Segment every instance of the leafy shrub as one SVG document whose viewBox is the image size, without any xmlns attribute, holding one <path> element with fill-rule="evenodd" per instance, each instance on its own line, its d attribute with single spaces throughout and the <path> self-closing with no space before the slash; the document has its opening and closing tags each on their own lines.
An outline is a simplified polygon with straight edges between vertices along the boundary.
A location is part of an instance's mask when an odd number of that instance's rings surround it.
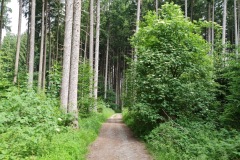
<svg viewBox="0 0 240 160">
<path fill-rule="evenodd" d="M 232 60 L 231 62 L 230 60 L 229 66 L 226 67 L 224 77 L 223 77 L 227 83 L 226 86 L 227 90 L 226 95 L 226 102 L 223 113 L 220 119 L 226 124 L 229 126 L 237 128 L 240 128 L 239 123 L 240 125 L 240 118 L 239 120 L 240 114 L 240 65 L 239 60 Z"/>
<path fill-rule="evenodd" d="M 54 63 L 50 71 L 49 72 L 49 87 L 47 92 L 49 95 L 50 96 L 54 97 L 58 97 L 60 96 L 61 80 L 62 74 L 61 69 L 61 65 L 58 63 Z"/>
<path fill-rule="evenodd" d="M 149 13 L 145 18 L 145 22 L 141 26 L 138 33 L 132 38 L 132 43 L 137 49 L 137 54 L 138 58 L 135 71 L 136 76 L 135 78 L 136 102 L 143 104 L 144 111 L 151 113 L 153 117 L 158 117 L 161 116 L 160 118 L 155 118 L 155 125 L 160 121 L 157 120 L 168 119 L 168 117 L 175 118 L 183 116 L 207 118 L 207 114 L 214 100 L 214 96 L 213 92 L 214 88 L 214 82 L 212 77 L 213 66 L 210 57 L 207 55 L 209 46 L 200 34 L 200 27 L 185 19 L 179 6 L 167 3 L 161 7 L 162 9 L 159 20 L 155 13 Z M 137 111 L 141 117 L 141 109 L 137 110 Z M 138 119 L 143 119 L 146 117 L 142 117 Z"/>
<path fill-rule="evenodd" d="M 99 107 L 102 109 L 102 113 L 95 113 L 89 114 L 88 118 L 79 119 L 80 130 L 75 130 L 71 128 L 72 116 L 67 114 L 62 114 L 59 110 L 59 101 L 54 98 L 48 98 L 44 95 L 37 94 L 33 91 L 21 91 L 14 87 L 11 87 L 6 94 L 5 98 L 1 98 L 0 103 L 0 159 L 67 159 L 84 159 L 87 153 L 88 146 L 96 137 L 102 122 L 106 120 L 113 112 L 111 109 L 106 108 L 104 103 L 99 103 Z"/>
<path fill-rule="evenodd" d="M 65 132 L 59 134 L 55 134 L 52 138 L 52 142 L 46 142 L 44 147 L 47 152 L 47 153 L 36 159 L 45 160 L 63 160 L 70 159 L 74 160 L 85 159 L 88 151 L 88 146 L 97 138 L 99 130 L 101 126 L 101 123 L 105 121 L 109 116 L 113 114 L 113 111 L 110 109 L 102 106 L 102 113 L 96 113 L 92 114 L 88 117 L 79 119 L 79 123 L 80 129 L 76 131 L 70 128 Z"/>
<path fill-rule="evenodd" d="M 56 107 L 58 105 L 58 101 L 46 97 L 42 95 L 38 95 L 33 91 L 19 93 L 20 91 L 16 88 L 12 87 L 6 94 L 6 98 L 2 98 L 0 102 L 0 136 L 2 137 L 0 140 L 1 145 L 0 148 L 0 156 L 5 159 L 17 159 L 27 157 L 31 155 L 35 155 L 44 152 L 39 148 L 40 144 L 44 141 L 50 141 L 53 134 L 61 130 L 62 128 L 58 123 L 58 119 L 63 117 Z"/>
<path fill-rule="evenodd" d="M 179 159 L 197 159 L 201 160 L 210 159 L 221 160 L 230 159 L 234 160 L 240 158 L 240 136 L 238 132 L 234 131 L 228 131 L 224 129 L 217 130 L 217 129 L 214 125 L 210 123 L 206 124 L 198 122 L 180 122 L 179 124 L 172 121 L 160 125 L 160 126 L 151 131 L 150 135 L 144 136 L 150 148 L 153 152 L 157 159 Z"/>
</svg>

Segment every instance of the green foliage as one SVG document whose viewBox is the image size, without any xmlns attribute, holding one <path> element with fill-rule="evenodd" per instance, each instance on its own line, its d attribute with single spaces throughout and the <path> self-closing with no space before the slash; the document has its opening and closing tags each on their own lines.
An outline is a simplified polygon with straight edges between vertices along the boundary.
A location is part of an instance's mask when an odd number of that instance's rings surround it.
<svg viewBox="0 0 240 160">
<path fill-rule="evenodd" d="M 149 130 L 146 134 L 146 130 L 142 130 L 140 129 L 144 127 L 139 127 L 143 123 L 139 124 L 136 123 L 136 119 L 132 113 L 124 109 L 124 120 L 127 125 L 131 127 L 134 132 L 139 134 L 146 142 L 149 150 L 155 159 L 172 160 L 182 160 L 193 159 L 204 160 L 209 159 L 224 160 L 228 159 L 231 160 L 240 159 L 240 137 L 239 132 L 235 131 L 236 130 L 229 131 L 225 129 L 220 129 L 216 127 L 213 123 L 192 121 L 190 123 L 188 119 L 180 119 L 176 121 L 172 120 L 164 123 L 158 124 L 153 130 Z M 145 129 L 148 127 L 144 123 Z"/>
<path fill-rule="evenodd" d="M 183 116 L 195 117 L 203 118 L 207 118 L 207 114 L 214 100 L 213 91 L 214 87 L 213 74 L 213 66 L 210 57 L 207 55 L 209 46 L 201 36 L 200 33 L 200 27 L 184 18 L 178 5 L 168 4 L 163 5 L 159 20 L 155 14 L 150 12 L 145 18 L 145 22 L 141 24 L 139 31 L 132 39 L 132 43 L 136 47 L 138 59 L 136 63 L 136 68 L 132 73 L 137 75 L 134 79 L 136 94 L 136 100 L 141 106 L 135 103 L 136 112 L 139 120 L 145 121 L 144 119 L 147 115 L 155 117 L 149 119 L 149 124 L 156 124 L 164 119 L 175 118 Z"/>
<path fill-rule="evenodd" d="M 50 96 L 58 97 L 60 96 L 61 80 L 62 75 L 61 68 L 62 68 L 60 64 L 56 62 L 57 63 L 53 64 L 52 68 L 49 72 L 49 85 L 48 92 Z"/>
<path fill-rule="evenodd" d="M 47 153 L 36 159 L 43 160 L 63 160 L 70 159 L 74 160 L 85 159 L 88 151 L 88 146 L 95 140 L 98 135 L 99 130 L 101 126 L 101 123 L 105 121 L 109 116 L 113 114 L 113 111 L 102 106 L 102 113 L 96 113 L 91 115 L 90 117 L 86 118 L 79 119 L 79 123 L 80 129 L 76 131 L 77 130 L 68 129 L 66 132 L 59 134 L 54 135 L 51 142 L 49 142 L 45 143 L 45 148 L 47 151 Z"/>
<path fill-rule="evenodd" d="M 78 103 L 79 111 L 81 116 L 87 116 L 89 115 L 91 110 L 92 110 L 94 99 L 90 97 L 89 96 L 90 90 L 89 85 L 90 87 L 90 78 L 89 78 L 92 73 L 91 69 L 89 65 L 89 62 L 84 62 L 86 63 L 81 63 L 81 65 L 79 65 L 79 71 L 78 92 Z"/>
<path fill-rule="evenodd" d="M 4 38 L 3 42 L 2 43 L 2 47 L 0 53 L 0 79 L 2 80 L 6 80 L 13 81 L 14 65 L 15 61 L 16 45 L 16 36 L 12 35 L 14 34 L 7 33 L 7 34 Z"/>
<path fill-rule="evenodd" d="M 38 95 L 32 91 L 25 92 L 20 90 L 16 88 L 11 87 L 6 94 L 6 98 L 2 98 L 0 102 L 0 136 L 2 137 L 0 141 L 1 144 L 0 149 L 0 159 L 18 159 L 45 152 L 40 148 L 41 144 L 45 141 L 50 141 L 53 134 L 61 130 L 61 126 L 58 123 L 58 118 L 64 117 L 57 109 L 58 104 L 56 100 L 47 98 L 43 95 Z"/>
<path fill-rule="evenodd" d="M 92 113 L 89 118 L 79 119 L 80 130 L 73 130 L 71 126 L 73 116 L 66 114 L 62 114 L 59 109 L 59 101 L 55 98 L 48 98 L 44 95 L 39 95 L 32 91 L 21 91 L 17 88 L 11 87 L 7 92 L 4 98 L 1 98 L 0 105 L 0 155 L 0 159 L 57 159 L 83 159 L 86 155 L 89 144 L 97 137 L 98 131 L 101 125 L 101 122 L 105 121 L 113 112 L 112 110 L 106 108 L 104 103 L 98 103 L 102 113 Z"/>
<path fill-rule="evenodd" d="M 218 130 L 214 125 L 210 123 L 206 124 L 199 122 L 180 122 L 179 124 L 173 121 L 171 121 L 163 124 L 151 131 L 151 133 L 145 137 L 149 147 L 156 159 L 182 160 L 191 159 L 205 160 L 206 159 L 225 160 L 227 159 L 231 160 L 240 159 L 240 137 L 237 131 L 228 131 L 224 129 Z"/>
<path fill-rule="evenodd" d="M 236 128 L 240 128 L 239 123 L 240 125 L 240 118 L 239 120 L 240 114 L 240 65 L 239 60 L 231 60 L 225 70 L 224 78 L 227 83 L 226 85 L 228 92 L 226 92 L 226 99 L 227 101 L 222 115 L 221 118 L 222 121 L 229 126 L 235 127 Z"/>
</svg>

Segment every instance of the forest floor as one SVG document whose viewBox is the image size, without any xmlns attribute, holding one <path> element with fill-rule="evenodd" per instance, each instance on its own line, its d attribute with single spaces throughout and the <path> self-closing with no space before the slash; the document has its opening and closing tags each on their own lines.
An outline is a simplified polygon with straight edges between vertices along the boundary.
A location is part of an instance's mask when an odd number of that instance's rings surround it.
<svg viewBox="0 0 240 160">
<path fill-rule="evenodd" d="M 88 160 L 152 160 L 152 157 L 150 156 L 145 148 L 144 144 L 138 141 L 133 135 L 133 134 L 129 128 L 123 123 L 121 114 L 115 114 L 104 123 L 100 131 L 99 136 L 95 142 L 90 146 L 90 151 L 88 156 L 87 157 Z"/>
</svg>

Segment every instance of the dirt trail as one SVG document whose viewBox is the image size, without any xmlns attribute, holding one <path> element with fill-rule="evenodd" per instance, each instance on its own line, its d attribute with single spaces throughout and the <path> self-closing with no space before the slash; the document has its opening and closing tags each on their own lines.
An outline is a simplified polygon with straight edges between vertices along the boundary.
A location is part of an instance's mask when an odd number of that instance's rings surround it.
<svg viewBox="0 0 240 160">
<path fill-rule="evenodd" d="M 148 154 L 143 144 L 136 139 L 133 135 L 129 128 L 122 122 L 122 115 L 120 114 L 116 114 L 109 118 L 107 122 L 103 124 L 102 128 L 101 128 L 99 136 L 96 141 L 92 144 L 90 148 L 90 152 L 87 158 L 89 160 L 152 160 L 151 156 Z"/>
</svg>

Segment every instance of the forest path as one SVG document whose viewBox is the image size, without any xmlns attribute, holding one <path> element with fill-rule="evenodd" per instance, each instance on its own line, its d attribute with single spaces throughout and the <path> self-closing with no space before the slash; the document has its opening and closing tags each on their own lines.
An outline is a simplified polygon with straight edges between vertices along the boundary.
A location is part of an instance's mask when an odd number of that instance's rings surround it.
<svg viewBox="0 0 240 160">
<path fill-rule="evenodd" d="M 90 152 L 88 156 L 87 157 L 88 160 L 152 160 L 151 156 L 148 154 L 143 144 L 136 139 L 133 135 L 129 128 L 123 123 L 121 114 L 115 114 L 104 123 L 100 131 L 99 137 L 97 139 L 90 147 Z"/>
</svg>

